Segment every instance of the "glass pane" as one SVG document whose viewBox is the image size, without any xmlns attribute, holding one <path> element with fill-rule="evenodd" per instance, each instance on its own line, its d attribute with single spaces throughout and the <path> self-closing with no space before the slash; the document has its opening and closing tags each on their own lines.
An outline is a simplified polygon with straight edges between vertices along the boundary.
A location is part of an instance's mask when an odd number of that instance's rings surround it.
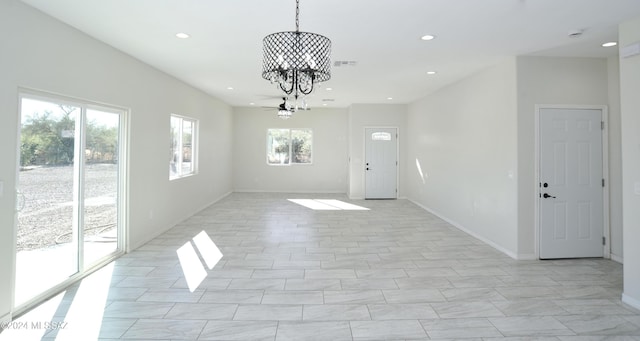
<svg viewBox="0 0 640 341">
<path fill-rule="evenodd" d="M 269 129 L 267 136 L 267 160 L 268 164 L 289 164 L 289 129 Z"/>
<path fill-rule="evenodd" d="M 377 141 L 391 141 L 391 134 L 387 132 L 376 132 L 371 134 L 373 135 L 371 136 L 372 140 Z"/>
<path fill-rule="evenodd" d="M 183 119 L 182 142 L 182 170 L 181 175 L 185 175 L 189 174 L 193 172 L 192 152 L 193 142 L 193 129 L 194 125 L 193 121 Z"/>
<path fill-rule="evenodd" d="M 86 115 L 85 175 L 84 192 L 84 248 L 85 264 L 89 265 L 117 250 L 118 225 L 118 160 L 119 124 L 119 114 L 94 110 L 87 110 Z"/>
<path fill-rule="evenodd" d="M 169 153 L 170 161 L 170 178 L 173 178 L 179 176 L 179 172 L 181 160 L 181 156 L 179 152 L 180 136 L 180 119 L 171 115 L 170 124 L 170 149 Z"/>
<path fill-rule="evenodd" d="M 18 185 L 18 201 L 19 208 L 16 252 L 16 283 L 15 302 L 16 306 L 60 283 L 78 271 L 76 234 L 77 220 L 73 210 L 79 206 L 74 193 L 74 164 L 76 125 L 76 120 L 81 110 L 77 107 L 30 99 L 22 99 L 21 106 L 20 167 Z"/>
<path fill-rule="evenodd" d="M 291 130 L 292 156 L 292 163 L 307 164 L 312 162 L 312 132 L 309 128 L 305 130 Z"/>
</svg>

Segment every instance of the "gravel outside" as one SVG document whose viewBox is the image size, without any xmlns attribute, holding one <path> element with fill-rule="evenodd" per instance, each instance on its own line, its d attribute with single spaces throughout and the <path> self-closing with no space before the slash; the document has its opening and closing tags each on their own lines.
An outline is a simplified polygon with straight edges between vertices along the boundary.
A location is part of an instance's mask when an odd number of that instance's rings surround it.
<svg viewBox="0 0 640 341">
<path fill-rule="evenodd" d="M 65 243 L 71 242 L 73 221 L 73 166 L 58 166 L 54 167 L 38 167 L 22 170 L 19 175 L 18 216 L 17 251 L 30 250 L 52 247 Z M 85 240 L 104 241 L 115 241 L 117 216 L 117 164 L 93 164 L 87 166 L 85 170 L 85 193 L 84 228 Z"/>
</svg>

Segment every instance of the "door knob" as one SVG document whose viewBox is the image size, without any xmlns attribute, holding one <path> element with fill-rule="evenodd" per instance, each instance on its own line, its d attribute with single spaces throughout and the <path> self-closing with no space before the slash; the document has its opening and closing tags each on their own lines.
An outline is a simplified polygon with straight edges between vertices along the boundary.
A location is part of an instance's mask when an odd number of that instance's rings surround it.
<svg viewBox="0 0 640 341">
<path fill-rule="evenodd" d="M 547 193 L 544 193 L 543 196 L 543 198 L 557 198 L 554 196 L 552 196 Z"/>
</svg>

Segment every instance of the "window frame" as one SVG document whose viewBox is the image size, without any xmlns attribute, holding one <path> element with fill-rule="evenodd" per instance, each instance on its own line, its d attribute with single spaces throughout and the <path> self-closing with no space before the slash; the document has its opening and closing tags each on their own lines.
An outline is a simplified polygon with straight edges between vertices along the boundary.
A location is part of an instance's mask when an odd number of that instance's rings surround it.
<svg viewBox="0 0 640 341">
<path fill-rule="evenodd" d="M 170 116 L 170 153 L 171 153 L 169 161 L 169 180 L 175 180 L 199 174 L 198 173 L 198 161 L 199 139 L 199 120 L 195 118 L 187 116 L 172 113 Z M 187 172 L 183 172 L 184 156 L 184 122 L 186 121 L 191 123 L 191 161 L 190 170 Z M 177 146 L 174 147 L 173 120 L 178 119 L 178 135 L 175 141 L 177 141 Z M 175 150 L 183 150 L 183 153 L 176 153 Z"/>
<path fill-rule="evenodd" d="M 313 165 L 313 161 L 314 149 L 313 145 L 314 141 L 314 134 L 313 129 L 309 128 L 268 128 L 266 132 L 266 150 L 265 161 L 268 166 L 275 166 L 279 167 L 284 166 L 306 166 Z M 288 131 L 288 163 L 273 163 L 269 162 L 270 148 L 270 138 L 272 130 L 284 130 Z M 293 131 L 308 131 L 310 134 L 310 158 L 309 162 L 303 163 L 298 162 L 294 162 L 293 145 L 292 141 Z"/>
</svg>

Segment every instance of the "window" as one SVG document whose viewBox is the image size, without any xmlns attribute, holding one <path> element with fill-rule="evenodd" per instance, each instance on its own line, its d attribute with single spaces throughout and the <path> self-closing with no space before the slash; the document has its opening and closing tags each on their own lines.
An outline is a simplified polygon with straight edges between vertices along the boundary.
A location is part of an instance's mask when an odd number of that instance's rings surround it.
<svg viewBox="0 0 640 341">
<path fill-rule="evenodd" d="M 196 159 L 197 155 L 196 150 L 197 120 L 192 119 L 176 115 L 171 115 L 170 124 L 171 122 L 170 137 L 170 179 L 174 179 L 191 175 L 196 173 Z"/>
<path fill-rule="evenodd" d="M 267 133 L 267 163 L 270 165 L 312 164 L 312 129 L 269 129 Z"/>
<path fill-rule="evenodd" d="M 387 132 L 373 132 L 371 138 L 374 141 L 391 141 L 391 134 Z"/>
</svg>

